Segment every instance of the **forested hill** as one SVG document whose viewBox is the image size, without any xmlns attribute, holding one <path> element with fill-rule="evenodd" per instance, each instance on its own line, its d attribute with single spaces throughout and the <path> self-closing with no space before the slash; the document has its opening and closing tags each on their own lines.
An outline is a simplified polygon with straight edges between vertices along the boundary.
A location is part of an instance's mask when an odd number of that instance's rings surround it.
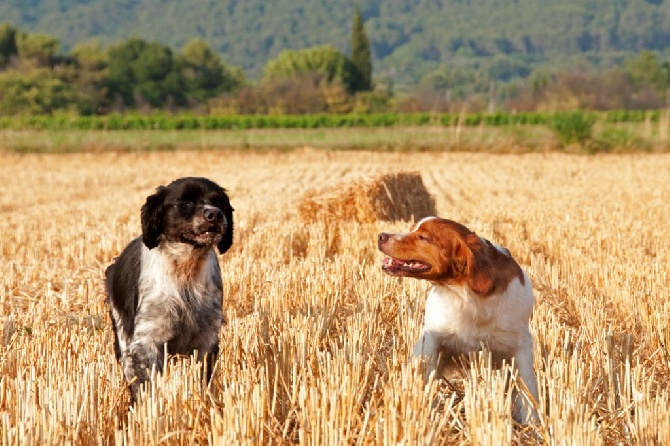
<svg viewBox="0 0 670 446">
<path fill-rule="evenodd" d="M 560 68 L 610 66 L 643 49 L 652 49 L 666 56 L 670 41 L 670 0 L 318 0 L 1 0 L 0 5 L 0 22 L 7 22 L 26 31 L 50 34 L 59 38 L 64 52 L 81 42 L 96 38 L 105 43 L 120 41 L 132 36 L 159 41 L 179 49 L 193 37 L 201 37 L 220 53 L 226 63 L 242 66 L 250 77 L 256 77 L 264 65 L 283 49 L 298 49 L 323 44 L 332 44 L 344 52 L 348 51 L 349 34 L 355 3 L 361 7 L 368 35 L 371 41 L 376 76 L 387 75 L 398 84 L 416 83 L 427 73 L 441 66 L 463 69 L 486 69 L 492 78 L 503 80 L 526 75 L 537 65 Z"/>
</svg>

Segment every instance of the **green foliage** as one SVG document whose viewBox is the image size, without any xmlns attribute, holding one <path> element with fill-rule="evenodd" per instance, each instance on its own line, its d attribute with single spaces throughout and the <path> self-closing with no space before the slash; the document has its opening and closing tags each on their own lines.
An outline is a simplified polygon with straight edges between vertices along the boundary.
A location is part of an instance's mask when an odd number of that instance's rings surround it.
<svg viewBox="0 0 670 446">
<path fill-rule="evenodd" d="M 197 100 L 201 101 L 217 95 L 222 92 L 229 92 L 237 90 L 243 85 L 244 81 L 243 73 L 236 71 L 230 69 L 223 64 L 217 54 L 203 41 L 199 39 L 193 39 L 186 44 L 181 53 L 181 59 L 184 65 L 185 70 L 186 80 L 189 86 L 190 96 Z"/>
<path fill-rule="evenodd" d="M 349 46 L 349 35 L 341 30 L 349 29 L 357 3 L 365 19 L 376 73 L 390 73 L 396 85 L 411 85 L 445 61 L 460 68 L 498 72 L 501 67 L 488 68 L 493 56 L 510 56 L 532 69 L 542 66 L 549 68 L 608 68 L 643 48 L 667 55 L 670 44 L 670 9 L 667 1 L 535 0 L 502 1 L 498 0 L 383 0 L 320 2 L 301 0 L 276 0 L 270 3 L 264 0 L 139 0 L 115 2 L 101 0 L 3 1 L 0 12 L 4 20 L 12 20 L 12 25 L 33 32 L 44 32 L 58 37 L 66 50 L 93 37 L 100 37 L 104 44 L 119 42 L 139 33 L 142 38 L 158 41 L 175 49 L 197 36 L 208 42 L 213 50 L 231 64 L 242 66 L 251 77 L 259 77 L 265 63 L 282 50 L 332 44 L 342 52 Z M 500 71 L 507 77 L 509 69 Z"/>
<path fill-rule="evenodd" d="M 0 28 L 0 114 L 45 114 L 63 111 L 88 115 L 126 108 L 160 108 L 183 107 L 238 89 L 245 81 L 241 69 L 225 66 L 216 54 L 202 41 L 194 40 L 185 45 L 183 54 L 176 54 L 168 47 L 157 42 L 149 43 L 136 37 L 114 45 L 106 51 L 97 40 L 77 45 L 68 56 L 59 54 L 59 41 L 50 35 L 25 33 L 3 24 Z"/>
<path fill-rule="evenodd" d="M 120 98 L 124 104 L 129 105 L 134 103 L 133 93 L 134 85 L 138 80 L 136 76 L 135 62 L 138 60 L 146 49 L 148 45 L 145 41 L 136 38 L 132 38 L 125 42 L 111 47 L 108 52 L 108 65 L 105 83 L 111 97 Z"/>
<path fill-rule="evenodd" d="M 84 69 L 88 71 L 101 71 L 105 69 L 108 62 L 107 53 L 103 49 L 99 40 L 93 40 L 87 42 L 81 43 L 75 46 L 70 52 L 70 56 L 75 59 L 80 69 Z"/>
<path fill-rule="evenodd" d="M 593 145 L 591 152 L 601 151 L 610 151 L 614 150 L 621 151 L 647 151 L 651 150 L 651 144 L 649 141 L 632 131 L 624 128 L 616 127 L 606 127 L 597 133 L 594 138 L 596 144 Z"/>
<path fill-rule="evenodd" d="M 652 111 L 640 110 L 612 110 L 604 113 L 602 120 L 609 123 L 637 123 L 649 120 L 652 122 L 659 122 L 661 112 L 657 110 Z"/>
<path fill-rule="evenodd" d="M 55 37 L 44 34 L 30 34 L 21 32 L 16 34 L 16 41 L 17 53 L 20 58 L 27 61 L 33 61 L 39 66 L 50 66 L 53 62 L 59 50 L 59 41 Z"/>
<path fill-rule="evenodd" d="M 276 59 L 269 61 L 264 70 L 264 76 L 265 80 L 297 78 L 312 74 L 316 75 L 319 80 L 328 84 L 337 83 L 344 86 L 349 91 L 354 91 L 354 82 L 356 78 L 355 69 L 351 61 L 344 55 L 332 46 L 326 45 L 296 51 L 292 50 L 282 51 Z"/>
<path fill-rule="evenodd" d="M 123 92 L 124 101 L 126 105 L 142 105 L 138 102 L 145 100 L 153 107 L 163 107 L 170 97 L 177 105 L 186 105 L 185 90 L 185 80 L 179 71 L 171 49 L 156 42 L 148 43 L 141 41 L 131 41 L 109 51 L 109 71 L 113 81 L 109 84 L 110 92 L 114 94 L 114 87 L 119 86 L 118 92 Z M 118 66 L 127 63 L 125 67 Z"/>
<path fill-rule="evenodd" d="M 184 48 L 181 54 L 176 54 L 168 47 L 156 42 L 149 43 L 141 39 L 132 38 L 110 48 L 108 53 L 107 70 L 104 82 L 110 102 L 120 98 L 123 105 L 131 107 L 142 106 L 145 102 L 153 108 L 168 106 L 186 106 L 190 100 L 203 101 L 224 92 L 230 92 L 239 88 L 245 82 L 242 71 L 225 66 L 216 54 L 201 40 L 192 40 Z"/>
<path fill-rule="evenodd" d="M 10 61 L 13 56 L 17 55 L 18 51 L 16 43 L 16 34 L 17 32 L 15 28 L 6 23 L 0 24 L 0 68 L 6 66 Z"/>
<path fill-rule="evenodd" d="M 624 64 L 624 69 L 634 85 L 638 86 L 647 85 L 652 85 L 662 89 L 666 88 L 670 80 L 670 76 L 667 65 L 663 65 L 659 62 L 657 53 L 652 51 L 643 51 L 634 58 L 626 60 Z"/>
<path fill-rule="evenodd" d="M 95 40 L 77 45 L 70 53 L 71 65 L 66 73 L 68 74 L 67 82 L 75 86 L 76 92 L 76 103 L 72 105 L 76 107 L 79 113 L 86 115 L 100 113 L 105 110 L 106 102 L 106 90 L 103 82 L 105 78 L 105 72 L 108 61 L 106 51 L 102 49 L 100 42 Z"/>
<path fill-rule="evenodd" d="M 550 128 L 555 131 L 564 145 L 575 143 L 582 144 L 591 139 L 593 126 L 595 123 L 595 115 L 587 112 L 565 112 L 554 114 L 549 122 Z"/>
<path fill-rule="evenodd" d="M 474 69 L 456 68 L 451 68 L 443 66 L 439 68 L 429 72 L 421 79 L 420 86 L 435 92 L 445 93 L 449 99 L 462 99 L 474 93 L 487 91 L 489 87 L 489 78 L 482 76 L 482 73 Z"/>
<path fill-rule="evenodd" d="M 71 86 L 53 75 L 48 68 L 34 68 L 33 69 L 20 71 L 14 70 L 0 72 L 0 109 L 5 114 L 47 114 L 57 110 L 65 110 L 74 105 L 76 96 Z"/>
<path fill-rule="evenodd" d="M 504 81 L 508 81 L 517 78 L 526 78 L 530 73 L 529 64 L 519 57 L 512 57 L 504 55 L 496 55 L 491 61 L 488 67 L 488 75 L 490 79 Z"/>
<path fill-rule="evenodd" d="M 355 98 L 353 111 L 356 113 L 381 113 L 390 109 L 390 96 L 383 92 L 361 92 L 356 94 Z"/>
<path fill-rule="evenodd" d="M 317 128 L 414 126 L 438 125 L 449 126 L 463 125 L 468 126 L 555 125 L 556 122 L 563 122 L 564 133 L 576 132 L 577 123 L 585 121 L 589 123 L 589 132 L 595 118 L 602 115 L 579 113 L 495 113 L 445 114 L 427 113 L 363 113 L 296 115 L 229 115 L 153 114 L 143 115 L 130 113 L 126 114 L 114 113 L 104 116 L 22 116 L 0 118 L 0 128 L 21 130 L 28 129 L 79 130 L 99 129 L 116 130 L 136 130 L 229 129 L 294 128 L 302 129 Z"/>
<path fill-rule="evenodd" d="M 646 51 L 625 63 L 625 70 L 610 70 L 600 73 L 536 71 L 527 82 L 518 80 L 527 73 L 522 62 L 529 59 L 515 55 L 494 56 L 488 64 L 471 67 L 461 59 L 453 59 L 453 66 L 440 66 L 423 77 L 421 88 L 394 94 L 394 79 L 386 73 L 379 76 L 375 92 L 368 95 L 354 94 L 361 86 L 361 70 L 347 57 L 330 45 L 313 47 L 297 51 L 287 50 L 266 65 L 264 83 L 246 85 L 242 69 L 225 65 L 215 51 L 201 39 L 194 39 L 188 42 L 179 53 L 160 43 L 131 38 L 105 49 L 100 42 L 92 41 L 78 45 L 68 54 L 59 54 L 59 40 L 46 34 L 28 34 L 3 24 L 0 28 L 0 70 L 4 89 L 0 94 L 5 106 L 0 113 L 56 113 L 102 114 L 129 109 L 146 111 L 160 109 L 171 111 L 188 108 L 227 114 L 265 114 L 348 113 L 353 110 L 359 113 L 478 110 L 505 108 L 509 110 L 604 110 L 616 108 L 655 109 L 667 103 L 666 93 L 670 83 L 670 61 L 662 62 L 658 53 Z M 352 49 L 366 47 L 361 13 L 357 12 L 354 19 Z M 644 119 L 658 120 L 658 113 L 613 112 L 603 119 L 617 120 Z M 491 120 L 508 118 L 490 114 L 468 115 L 466 125 L 489 124 Z M 503 85 L 493 82 L 493 77 L 511 81 Z M 578 131 L 568 138 L 581 138 Z M 459 53 L 470 54 L 460 46 Z M 630 117 L 618 115 L 630 113 Z"/>
<path fill-rule="evenodd" d="M 353 19 L 351 37 L 351 60 L 355 70 L 355 78 L 352 83 L 354 91 L 368 91 L 372 89 L 372 68 L 370 44 L 365 29 L 360 10 L 357 6 Z"/>
<path fill-rule="evenodd" d="M 222 86 L 224 73 L 223 66 L 219 58 L 209 47 L 205 42 L 199 39 L 193 39 L 182 50 L 181 54 L 186 70 L 187 79 L 194 96 L 200 99 L 204 99 L 207 95 L 208 90 L 218 89 Z"/>
</svg>

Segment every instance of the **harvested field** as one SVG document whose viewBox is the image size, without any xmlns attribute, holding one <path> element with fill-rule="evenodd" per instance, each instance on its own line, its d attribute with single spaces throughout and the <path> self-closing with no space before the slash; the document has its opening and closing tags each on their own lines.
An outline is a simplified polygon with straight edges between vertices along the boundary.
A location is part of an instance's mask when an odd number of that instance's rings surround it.
<svg viewBox="0 0 670 446">
<path fill-rule="evenodd" d="M 287 153 L 202 152 L 23 155 L 0 153 L 0 444 L 509 444 L 513 442 L 557 444 L 670 444 L 670 155 L 573 156 L 562 154 L 495 155 L 475 154 L 333 152 L 312 150 Z M 388 277 L 381 272 L 375 237 L 380 230 L 406 230 L 411 223 L 300 218 L 299 204 L 309 190 L 326 190 L 400 171 L 418 171 L 439 215 L 461 221 L 483 236 L 508 247 L 532 278 L 537 300 L 532 326 L 540 391 L 540 425 L 513 428 L 501 374 L 487 368 L 484 360 L 465 372 L 472 378 L 453 390 L 439 382 L 425 388 L 408 356 L 419 331 L 427 283 Z M 221 357 L 210 392 L 201 392 L 196 371 L 187 360 L 169 364 L 165 375 L 157 377 L 131 413 L 120 367 L 115 361 L 102 281 L 104 268 L 140 230 L 139 208 L 155 187 L 185 175 L 208 176 L 228 189 L 235 212 L 235 245 L 221 260 L 227 323 L 221 333 Z"/>
</svg>

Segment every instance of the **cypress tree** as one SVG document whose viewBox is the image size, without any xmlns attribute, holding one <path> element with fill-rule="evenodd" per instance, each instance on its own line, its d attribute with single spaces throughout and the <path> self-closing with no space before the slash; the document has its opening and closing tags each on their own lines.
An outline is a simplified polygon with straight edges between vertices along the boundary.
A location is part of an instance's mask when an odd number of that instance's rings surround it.
<svg viewBox="0 0 670 446">
<path fill-rule="evenodd" d="M 368 91 L 372 89 L 372 69 L 370 45 L 365 30 L 363 21 L 360 10 L 357 6 L 355 12 L 353 19 L 351 39 L 351 59 L 355 68 L 357 80 L 354 83 L 354 89 L 357 91 Z"/>
<path fill-rule="evenodd" d="M 16 42 L 16 37 L 17 31 L 7 23 L 2 23 L 0 26 L 0 67 L 4 66 L 9 63 L 10 59 L 18 53 Z"/>
</svg>

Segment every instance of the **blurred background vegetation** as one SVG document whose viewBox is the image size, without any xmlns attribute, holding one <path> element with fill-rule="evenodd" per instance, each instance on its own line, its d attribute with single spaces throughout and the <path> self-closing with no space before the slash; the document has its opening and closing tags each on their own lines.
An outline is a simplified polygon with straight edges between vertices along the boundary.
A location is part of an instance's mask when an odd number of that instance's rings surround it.
<svg viewBox="0 0 670 446">
<path fill-rule="evenodd" d="M 328 2 L 285 0 L 127 0 L 108 3 L 102 0 L 4 0 L 0 5 L 0 113 L 1 115 L 56 114 L 95 115 L 132 110 L 139 112 L 189 110 L 204 114 L 307 114 L 320 113 L 557 111 L 665 108 L 670 100 L 670 2 L 662 0 L 519 0 L 504 2 L 493 0 L 379 0 Z"/>
</svg>

